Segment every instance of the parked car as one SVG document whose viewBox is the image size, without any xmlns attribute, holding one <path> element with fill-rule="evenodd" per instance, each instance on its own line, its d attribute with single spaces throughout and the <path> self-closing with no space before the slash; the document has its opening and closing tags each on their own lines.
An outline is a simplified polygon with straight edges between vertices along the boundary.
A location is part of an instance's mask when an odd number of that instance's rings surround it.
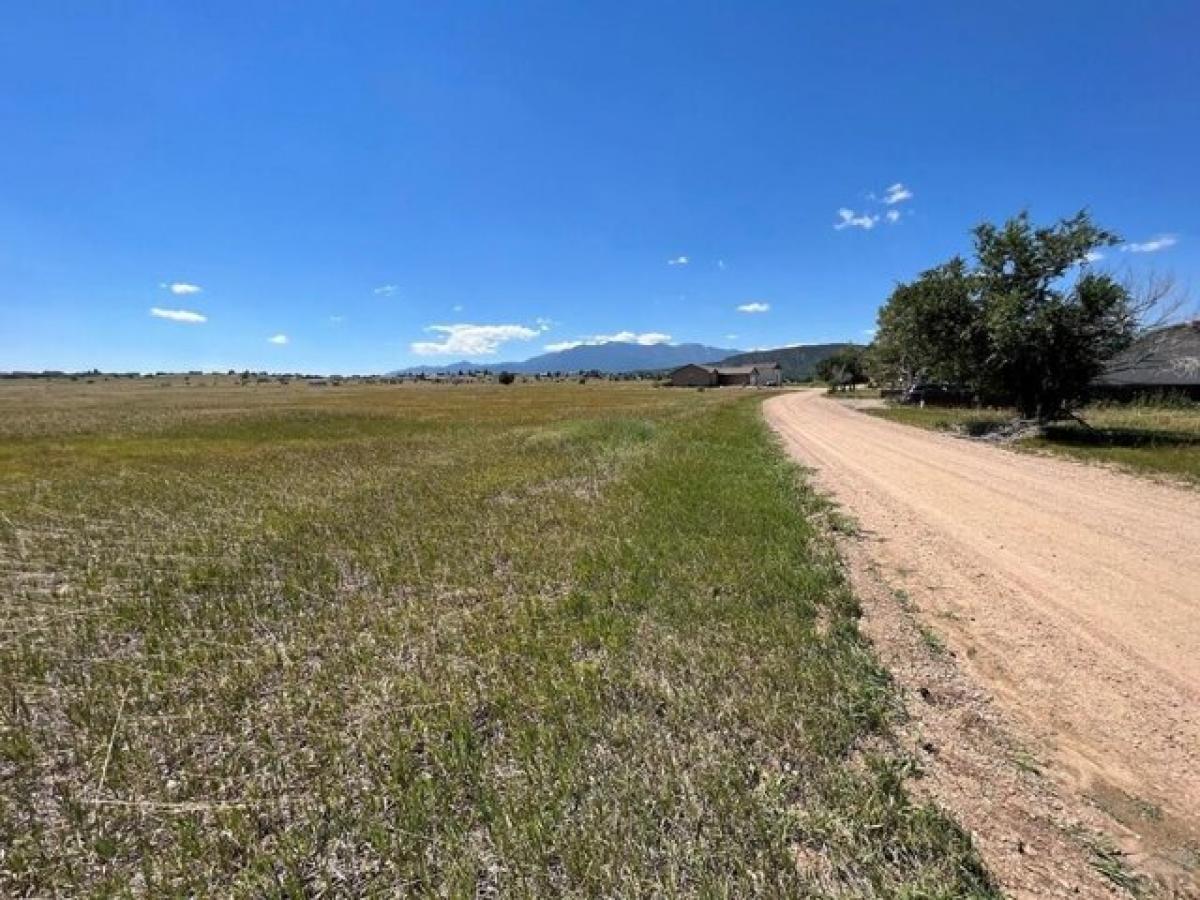
<svg viewBox="0 0 1200 900">
<path fill-rule="evenodd" d="M 972 399 L 970 392 L 961 386 L 949 383 L 919 383 L 911 386 L 905 391 L 901 399 L 902 403 L 912 405 L 934 405 L 951 406 L 969 403 Z"/>
</svg>

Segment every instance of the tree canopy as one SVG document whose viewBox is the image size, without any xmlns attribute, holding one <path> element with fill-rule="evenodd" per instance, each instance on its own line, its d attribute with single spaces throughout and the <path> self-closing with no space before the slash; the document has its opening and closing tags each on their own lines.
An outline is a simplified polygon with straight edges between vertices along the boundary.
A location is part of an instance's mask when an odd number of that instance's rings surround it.
<svg viewBox="0 0 1200 900">
<path fill-rule="evenodd" d="M 1035 227 L 1024 212 L 999 226 L 986 222 L 974 228 L 974 263 L 958 257 L 925 272 L 912 282 L 898 285 L 880 312 L 872 362 L 878 376 L 907 383 L 923 380 L 952 381 L 963 385 L 980 397 L 1014 403 L 1025 418 L 1053 419 L 1082 397 L 1107 360 L 1132 342 L 1138 318 L 1129 290 L 1109 275 L 1090 269 L 1097 249 L 1118 243 L 1119 237 L 1095 225 L 1086 210 L 1048 227 Z"/>
<path fill-rule="evenodd" d="M 849 387 L 867 381 L 863 348 L 855 346 L 847 346 L 821 360 L 815 368 L 815 373 L 819 379 L 828 383 L 834 388 Z"/>
</svg>

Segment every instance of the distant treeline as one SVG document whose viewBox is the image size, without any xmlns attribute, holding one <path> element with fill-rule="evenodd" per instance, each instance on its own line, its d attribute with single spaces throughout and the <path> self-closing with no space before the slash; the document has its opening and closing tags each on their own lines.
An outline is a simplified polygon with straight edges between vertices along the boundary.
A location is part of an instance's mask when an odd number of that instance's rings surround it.
<svg viewBox="0 0 1200 900">
<path fill-rule="evenodd" d="M 301 381 L 327 383 L 355 382 L 359 383 L 392 384 L 409 382 L 490 381 L 498 380 L 502 376 L 511 375 L 522 381 L 554 380 L 558 381 L 581 378 L 590 380 L 637 381 L 662 379 L 664 372 L 659 370 L 617 373 L 607 373 L 597 370 L 561 371 L 522 374 L 484 370 L 465 370 L 457 372 L 374 375 L 335 375 L 244 370 L 212 371 L 193 370 L 172 372 L 167 371 L 147 372 L 109 372 L 94 369 L 83 371 L 50 370 L 32 371 L 17 370 L 0 372 L 0 380 L 32 379 L 55 380 L 79 380 L 114 379 L 137 380 L 159 378 L 229 378 L 245 381 Z"/>
</svg>

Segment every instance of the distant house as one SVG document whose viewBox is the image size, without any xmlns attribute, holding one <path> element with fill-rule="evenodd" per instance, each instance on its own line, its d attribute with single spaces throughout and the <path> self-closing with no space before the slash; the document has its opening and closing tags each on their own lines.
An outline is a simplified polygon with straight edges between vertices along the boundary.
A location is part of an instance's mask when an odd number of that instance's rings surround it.
<svg viewBox="0 0 1200 900">
<path fill-rule="evenodd" d="M 670 374 L 670 381 L 673 386 L 688 387 L 704 387 L 717 385 L 716 367 L 696 364 L 688 364 L 673 370 Z"/>
<path fill-rule="evenodd" d="M 754 384 L 761 386 L 781 386 L 783 381 L 782 368 L 780 364 L 776 362 L 771 362 L 767 363 L 761 363 L 753 365 L 756 374 Z"/>
<path fill-rule="evenodd" d="M 778 363 L 760 363 L 755 365 L 737 366 L 714 366 L 695 364 L 688 364 L 670 372 L 671 385 L 687 387 L 744 386 L 779 386 L 782 382 L 782 370 Z"/>
<path fill-rule="evenodd" d="M 1200 401 L 1200 319 L 1189 323 L 1156 329 L 1140 337 L 1128 349 L 1111 360 L 1104 373 L 1092 383 L 1092 393 L 1097 396 L 1124 399 L 1148 393 L 1179 393 Z"/>
</svg>

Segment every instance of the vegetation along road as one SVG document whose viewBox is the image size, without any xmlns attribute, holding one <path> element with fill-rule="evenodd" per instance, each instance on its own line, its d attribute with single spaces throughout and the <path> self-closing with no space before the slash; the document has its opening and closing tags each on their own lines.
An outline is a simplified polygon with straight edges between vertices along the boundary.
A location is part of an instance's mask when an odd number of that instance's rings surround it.
<svg viewBox="0 0 1200 900">
<path fill-rule="evenodd" d="M 765 414 L 796 459 L 817 469 L 817 484 L 832 493 L 854 519 L 874 566 L 886 573 L 966 667 L 968 676 L 984 686 L 1068 785 L 1123 826 L 1129 840 L 1149 840 L 1151 853 L 1177 859 L 1194 853 L 1200 831 L 1200 615 L 1200 498 L 1193 489 L 1157 483 L 1093 466 L 1002 449 L 867 416 L 813 391 L 775 397 L 765 404 Z"/>
</svg>

